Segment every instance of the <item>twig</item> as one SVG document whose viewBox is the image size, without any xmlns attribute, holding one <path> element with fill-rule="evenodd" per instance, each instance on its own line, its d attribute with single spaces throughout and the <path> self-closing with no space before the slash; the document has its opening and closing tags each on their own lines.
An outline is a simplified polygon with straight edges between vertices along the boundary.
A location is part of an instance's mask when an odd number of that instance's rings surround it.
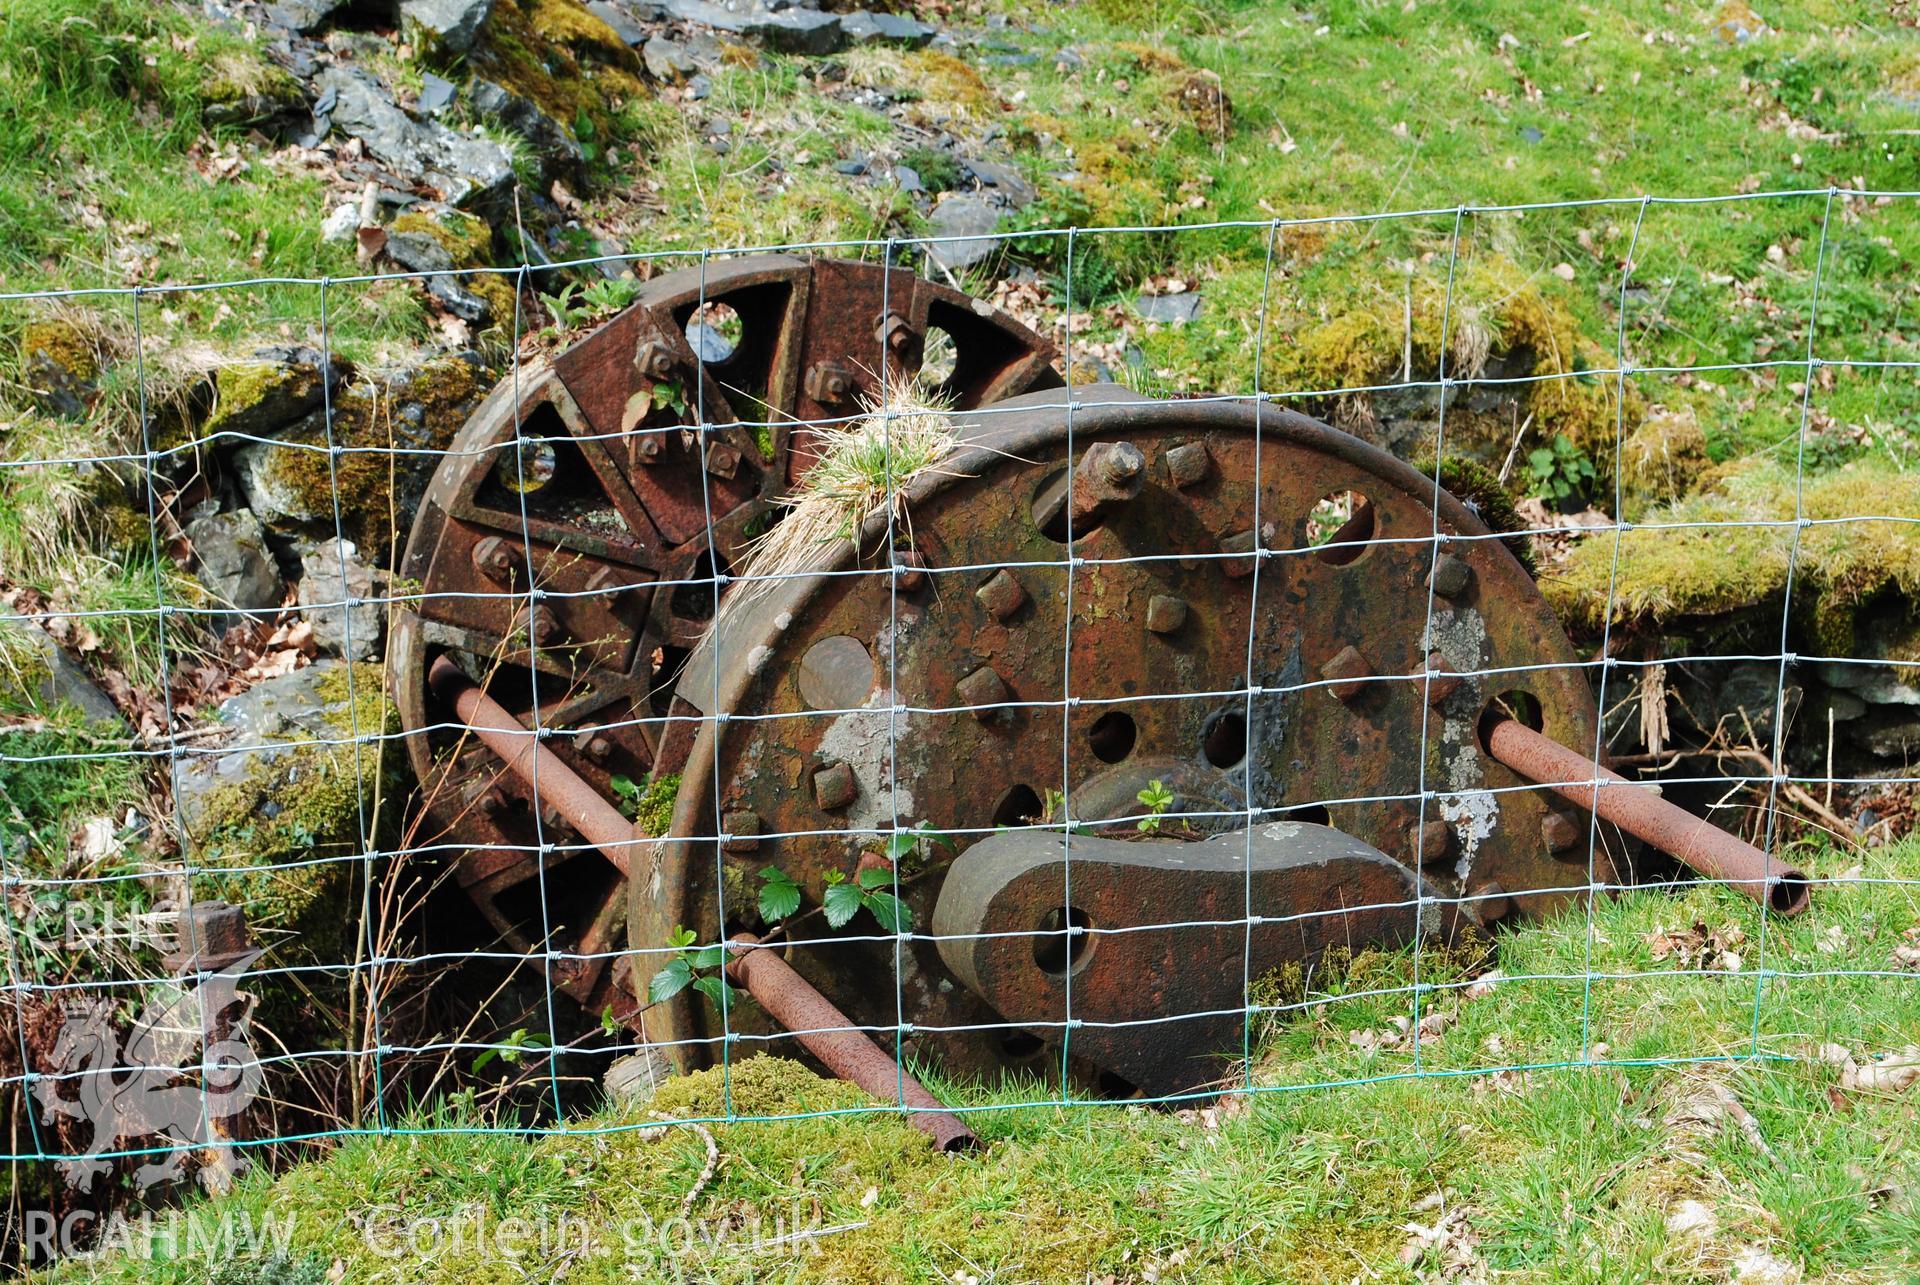
<svg viewBox="0 0 1920 1285">
<path fill-rule="evenodd" d="M 693 1129 L 703 1138 L 707 1151 L 707 1157 L 705 1165 L 688 1192 L 683 1196 L 681 1204 L 683 1216 L 689 1213 L 701 1193 L 717 1172 L 719 1161 L 719 1148 L 710 1130 L 698 1122 L 677 1119 L 660 1112 L 649 1112 L 650 1118 L 665 1122 L 670 1126 L 676 1125 Z"/>
</svg>

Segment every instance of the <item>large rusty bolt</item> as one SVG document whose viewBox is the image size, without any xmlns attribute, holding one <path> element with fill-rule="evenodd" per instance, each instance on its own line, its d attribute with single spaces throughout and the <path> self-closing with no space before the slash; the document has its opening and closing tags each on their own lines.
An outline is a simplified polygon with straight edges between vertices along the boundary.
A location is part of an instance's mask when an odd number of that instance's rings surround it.
<svg viewBox="0 0 1920 1285">
<path fill-rule="evenodd" d="M 1466 592 L 1471 585 L 1473 577 L 1472 568 L 1466 561 L 1451 554 L 1441 553 L 1437 559 L 1429 577 L 1429 585 L 1436 595 L 1449 599 L 1456 599 Z"/>
<path fill-rule="evenodd" d="M 614 743 L 601 729 L 592 728 L 581 731 L 574 739 L 576 749 L 590 759 L 597 763 L 605 763 L 611 758 L 614 748 Z"/>
<path fill-rule="evenodd" d="M 1511 914 L 1514 907 L 1512 899 L 1500 883 L 1492 879 L 1470 887 L 1468 895 L 1473 899 L 1482 922 L 1488 924 L 1496 923 Z"/>
<path fill-rule="evenodd" d="M 510 580 L 514 563 L 514 547 L 499 536 L 488 536 L 477 543 L 472 550 L 472 560 L 476 571 L 489 580 L 504 583 Z"/>
<path fill-rule="evenodd" d="M 723 850 L 730 853 L 747 853 L 755 851 L 760 847 L 760 836 L 763 831 L 763 819 L 758 812 L 749 810 L 727 811 L 722 818 L 724 831 L 729 837 L 722 842 Z"/>
<path fill-rule="evenodd" d="M 817 804 L 825 810 L 833 811 L 847 807 L 856 797 L 858 789 L 857 780 L 850 765 L 843 761 L 837 761 L 818 768 L 813 774 L 812 781 Z"/>
<path fill-rule="evenodd" d="M 1164 456 L 1170 480 L 1176 488 L 1187 489 L 1205 480 L 1211 471 L 1211 461 L 1208 449 L 1204 442 L 1196 441 L 1169 449 Z"/>
<path fill-rule="evenodd" d="M 970 707 L 975 718 L 982 722 L 992 721 L 1002 713 L 1000 709 L 988 707 L 1002 705 L 1010 699 L 1010 693 L 1003 680 L 991 666 L 981 666 L 964 677 L 956 684 L 955 693 L 958 704 Z"/>
<path fill-rule="evenodd" d="M 725 480 L 732 480 L 738 473 L 743 453 L 737 448 L 723 441 L 715 440 L 710 445 L 706 460 L 706 468 L 708 472 Z"/>
<path fill-rule="evenodd" d="M 655 464 L 666 450 L 663 434 L 659 431 L 642 430 L 634 442 L 634 448 L 642 464 Z"/>
<path fill-rule="evenodd" d="M 563 636 L 563 629 L 556 615 L 549 608 L 537 606 L 532 610 L 530 635 L 536 646 L 549 646 Z"/>
<path fill-rule="evenodd" d="M 1365 657 L 1355 646 L 1345 646 L 1321 667 L 1320 676 L 1329 682 L 1328 692 L 1341 702 L 1350 702 L 1362 694 L 1367 686 L 1364 680 L 1373 676 L 1375 671 Z"/>
<path fill-rule="evenodd" d="M 1251 576 L 1255 571 L 1258 561 L 1258 555 L 1263 543 L 1253 530 L 1249 530 L 1225 537 L 1221 543 L 1221 550 L 1230 556 L 1220 559 L 1221 570 L 1228 578 L 1239 579 Z"/>
<path fill-rule="evenodd" d="M 855 388 L 854 375 L 844 367 L 831 362 L 821 362 L 813 365 L 806 372 L 804 383 L 805 394 L 815 402 L 824 406 L 840 405 L 849 399 Z"/>
<path fill-rule="evenodd" d="M 1428 655 L 1427 672 L 1423 679 L 1417 680 L 1426 683 L 1426 696 L 1429 706 L 1438 706 L 1459 689 L 1464 680 L 1452 667 L 1439 652 L 1433 652 Z"/>
<path fill-rule="evenodd" d="M 1557 811 L 1548 811 L 1541 824 L 1542 839 L 1549 851 L 1556 854 L 1566 853 L 1581 845 L 1587 829 L 1568 816 Z"/>
<path fill-rule="evenodd" d="M 912 326 L 904 315 L 897 312 L 891 312 L 884 318 L 877 331 L 877 337 L 889 353 L 904 366 L 915 368 L 919 366 L 924 348 L 924 339 Z"/>
<path fill-rule="evenodd" d="M 1071 489 L 1073 522 L 1078 525 L 1106 515 L 1136 498 L 1144 487 L 1147 463 L 1143 454 L 1132 442 L 1098 442 L 1086 450 L 1075 472 Z"/>
<path fill-rule="evenodd" d="M 609 608 L 616 607 L 625 601 L 628 595 L 636 586 L 633 582 L 634 572 L 623 572 L 611 566 L 601 566 L 591 574 L 585 584 L 585 588 L 590 594 L 600 595 Z"/>
<path fill-rule="evenodd" d="M 1446 820 L 1435 818 L 1409 825 L 1406 840 L 1408 856 L 1417 855 L 1422 866 L 1445 863 L 1454 853 L 1454 830 Z"/>
<path fill-rule="evenodd" d="M 659 381 L 671 378 L 679 364 L 678 357 L 669 346 L 659 340 L 648 340 L 636 350 L 635 363 L 636 369 L 650 380 Z"/>
<path fill-rule="evenodd" d="M 1150 597 L 1146 618 L 1146 625 L 1149 631 L 1161 635 L 1170 635 L 1181 628 L 1189 615 L 1189 604 L 1178 596 L 1156 594 Z"/>
<path fill-rule="evenodd" d="M 976 598 L 995 619 L 1003 623 L 1010 619 L 1028 600 L 1028 596 L 1018 579 L 1005 569 L 1001 569 L 976 590 Z"/>
<path fill-rule="evenodd" d="M 925 557 L 914 549 L 897 549 L 894 554 L 895 582 L 898 592 L 905 594 L 915 593 L 926 585 L 928 578 Z"/>
</svg>

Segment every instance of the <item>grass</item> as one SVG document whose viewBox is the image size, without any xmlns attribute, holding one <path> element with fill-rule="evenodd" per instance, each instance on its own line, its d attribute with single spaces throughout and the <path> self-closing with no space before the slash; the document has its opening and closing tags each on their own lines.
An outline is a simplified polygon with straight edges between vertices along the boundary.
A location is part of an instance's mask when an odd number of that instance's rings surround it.
<svg viewBox="0 0 1920 1285">
<path fill-rule="evenodd" d="M 1503 934 L 1497 962 L 1506 980 L 1477 990 L 1431 955 L 1416 978 L 1411 956 L 1367 952 L 1305 990 L 1305 1005 L 1262 1025 L 1250 1097 L 1176 1112 L 1127 1105 L 1014 1107 L 1055 1097 L 1038 1081 L 985 1086 L 929 1080 L 988 1144 L 977 1157 L 943 1158 L 900 1122 L 864 1114 L 860 1091 L 768 1057 L 666 1083 L 649 1104 L 610 1109 L 545 1138 L 466 1132 L 345 1140 L 328 1159 L 277 1178 L 254 1176 L 224 1203 L 192 1208 L 288 1218 L 294 1262 L 344 1266 L 349 1279 L 502 1281 L 567 1272 L 567 1279 L 819 1279 L 1416 1280 L 1458 1274 L 1517 1280 L 1721 1280 L 1756 1255 L 1824 1281 L 1880 1281 L 1919 1272 L 1915 1090 L 1846 1090 L 1817 1047 L 1841 1044 L 1859 1061 L 1920 1042 L 1913 987 L 1891 956 L 1920 924 L 1920 841 L 1887 849 L 1796 854 L 1826 885 L 1804 918 L 1763 922 L 1752 904 L 1720 888 L 1638 892 Z M 605 1253 L 531 1248 L 514 1262 L 454 1244 L 449 1228 L 567 1216 L 598 1234 Z M 203 1259 L 180 1253 L 159 1264 L 119 1255 L 67 1269 L 62 1279 L 200 1280 Z M 643 1128 L 663 1117 L 717 1120 L 734 1113 L 814 1117 L 711 1126 L 719 1167 L 704 1183 L 709 1153 L 699 1130 Z M 455 1100 L 409 1119 L 403 1127 L 467 1130 L 492 1123 Z M 438 1253 L 392 1255 L 395 1239 L 424 1217 L 442 1219 Z M 1430 1023 L 1419 1057 L 1379 1037 L 1420 1016 Z M 834 1230 L 798 1247 L 749 1248 L 796 1226 Z M 1741 959 L 1703 968 L 1694 950 L 1709 937 Z"/>
</svg>

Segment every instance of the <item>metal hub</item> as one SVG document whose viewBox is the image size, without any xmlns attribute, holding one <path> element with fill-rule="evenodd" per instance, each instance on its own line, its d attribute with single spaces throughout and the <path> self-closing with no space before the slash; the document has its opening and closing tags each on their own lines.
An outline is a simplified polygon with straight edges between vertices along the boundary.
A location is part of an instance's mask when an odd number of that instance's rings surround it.
<svg viewBox="0 0 1920 1285">
<path fill-rule="evenodd" d="M 885 523 L 876 518 L 842 560 L 730 610 L 683 673 L 659 768 L 683 774 L 670 833 L 634 870 L 628 928 L 632 946 L 657 953 L 680 924 L 706 939 L 768 931 L 755 906 L 760 870 L 773 864 L 801 887 L 802 909 L 779 924 L 792 968 L 859 1024 L 881 1030 L 912 1024 L 911 1048 L 963 1073 L 1056 1066 L 1063 1008 L 1034 972 L 1034 941 L 1077 938 L 1072 915 L 1087 912 L 1093 930 L 1258 915 L 1292 920 L 1292 935 L 1257 933 L 1259 958 L 1310 957 L 1319 940 L 1301 930 L 1300 908 L 1387 907 L 1349 924 L 1357 940 L 1405 940 L 1415 874 L 1483 922 L 1549 908 L 1589 886 L 1586 816 L 1488 758 L 1479 730 L 1490 709 L 1518 709 L 1562 744 L 1593 744 L 1596 712 L 1576 656 L 1529 577 L 1471 512 L 1400 461 L 1315 421 L 1268 407 L 1146 400 L 1112 386 L 1021 398 L 958 420 L 962 449 L 903 491 L 916 576 L 896 576 Z M 1240 1003 L 1240 922 L 1226 958 L 1207 934 L 1175 941 L 1154 968 L 1145 945 L 1093 949 L 1127 965 L 1076 973 L 1073 1014 L 1160 1020 Z M 898 882 L 918 935 L 901 942 L 866 915 L 831 931 L 820 908 L 829 882 L 877 862 L 888 832 L 924 825 L 953 839 L 955 855 L 931 846 L 901 859 Z M 1068 818 L 1136 834 L 1142 787 L 1157 780 L 1173 797 L 1162 825 L 1200 843 L 1132 845 L 1117 859 L 1099 836 L 1072 850 L 1101 908 L 1041 896 L 1048 879 L 1067 898 L 1058 827 Z M 1162 1089 L 1192 1082 L 1169 1051 L 1074 1034 L 1075 1078 Z M 648 1012 L 648 1034 L 693 1064 L 717 1053 L 722 1019 L 709 1002 L 688 992 Z M 1172 981 L 1174 961 L 1227 975 L 1233 995 Z M 1028 966 L 1014 948 L 934 939 L 951 932 L 1019 931 Z M 1014 896 L 980 867 L 1035 855 Z M 728 1015 L 734 1032 L 779 1030 L 746 1000 Z M 1260 836 L 1275 821 L 1311 822 L 1285 842 Z M 1169 878 L 1204 852 L 1212 877 Z M 665 955 L 635 955 L 638 988 Z M 1327 496 L 1346 497 L 1333 530 L 1321 518 Z M 1252 850 L 1251 907 L 1237 865 Z M 1198 1047 L 1172 1023 L 1168 1048 Z M 1008 851 L 998 827 L 1032 842 Z M 1449 538 L 1435 567 L 1434 534 Z"/>
<path fill-rule="evenodd" d="M 764 256 L 724 261 L 648 281 L 635 304 L 581 343 L 504 381 L 454 442 L 426 497 L 400 570 L 422 597 L 396 624 L 395 694 L 425 801 L 425 823 L 409 846 L 457 853 L 457 876 L 495 932 L 519 950 L 550 946 L 590 957 L 618 949 L 626 906 L 619 869 L 592 848 L 563 809 L 543 808 L 491 750 L 451 725 L 450 704 L 435 699 L 426 678 L 441 656 L 522 722 L 552 733 L 542 745 L 602 796 L 614 797 L 618 780 L 645 785 L 660 754 L 666 700 L 681 664 L 712 623 L 715 582 L 813 459 L 806 422 L 856 415 L 881 384 L 941 363 L 931 391 L 965 410 L 1058 382 L 1047 343 L 1005 316 L 907 272 L 860 263 Z M 608 960 L 566 960 L 555 979 L 564 991 L 597 1008 L 609 992 Z"/>
</svg>

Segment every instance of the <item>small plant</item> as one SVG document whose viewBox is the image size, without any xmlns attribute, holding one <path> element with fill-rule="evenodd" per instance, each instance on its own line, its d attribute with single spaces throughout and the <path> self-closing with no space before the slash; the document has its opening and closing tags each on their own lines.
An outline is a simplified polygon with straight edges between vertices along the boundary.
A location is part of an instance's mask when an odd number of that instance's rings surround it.
<svg viewBox="0 0 1920 1285">
<path fill-rule="evenodd" d="M 594 322 L 623 310 L 634 302 L 641 284 L 630 276 L 613 279 L 599 279 L 583 287 L 577 283 L 569 283 L 556 295 L 543 295 L 541 300 L 554 320 L 554 328 L 562 332 Z"/>
<path fill-rule="evenodd" d="M 643 786 L 623 774 L 615 774 L 609 778 L 609 786 L 615 796 L 617 809 L 627 818 L 636 822 L 649 837 L 658 837 L 670 829 L 672 813 L 680 780 L 679 775 L 668 775 L 651 780 Z"/>
<path fill-rule="evenodd" d="M 1528 456 L 1528 470 L 1531 482 L 1530 491 L 1535 497 L 1557 503 L 1586 496 L 1596 476 L 1592 461 L 1586 452 L 1575 445 L 1563 434 L 1555 434 L 1550 445 L 1532 450 Z"/>
<path fill-rule="evenodd" d="M 508 1065 L 517 1065 L 525 1052 L 545 1050 L 551 1046 L 547 1037 L 523 1027 L 515 1030 L 497 1047 L 486 1049 L 475 1058 L 472 1069 L 476 1074 L 497 1058 Z"/>
<path fill-rule="evenodd" d="M 771 924 L 792 914 L 799 908 L 802 898 L 800 887 L 783 869 L 770 865 L 760 871 L 759 877 L 763 882 L 758 901 L 758 910 L 764 922 Z"/>
<path fill-rule="evenodd" d="M 894 872 L 886 867 L 874 866 L 861 869 L 851 881 L 843 871 L 829 871 L 825 877 L 823 908 L 829 926 L 836 929 L 844 926 L 864 907 L 886 931 L 897 933 L 911 931 L 912 911 L 903 901 L 884 889 L 893 882 Z"/>
<path fill-rule="evenodd" d="M 1138 821 L 1137 828 L 1144 833 L 1157 833 L 1161 827 L 1163 815 L 1172 807 L 1176 795 L 1161 781 L 1156 779 L 1149 782 L 1147 786 L 1137 793 L 1136 797 L 1149 814 Z"/>
<path fill-rule="evenodd" d="M 898 866 L 912 856 L 923 860 L 930 857 L 935 846 L 951 852 L 955 851 L 955 845 L 951 838 L 943 833 L 933 830 L 927 821 L 922 820 L 910 829 L 898 830 L 887 840 L 884 852 L 889 861 Z"/>
<path fill-rule="evenodd" d="M 718 943 L 695 949 L 697 933 L 683 926 L 676 926 L 667 942 L 677 953 L 652 979 L 649 985 L 649 1001 L 658 1004 L 691 986 L 724 1010 L 732 1002 L 733 990 L 722 973 L 727 946 Z"/>
</svg>

